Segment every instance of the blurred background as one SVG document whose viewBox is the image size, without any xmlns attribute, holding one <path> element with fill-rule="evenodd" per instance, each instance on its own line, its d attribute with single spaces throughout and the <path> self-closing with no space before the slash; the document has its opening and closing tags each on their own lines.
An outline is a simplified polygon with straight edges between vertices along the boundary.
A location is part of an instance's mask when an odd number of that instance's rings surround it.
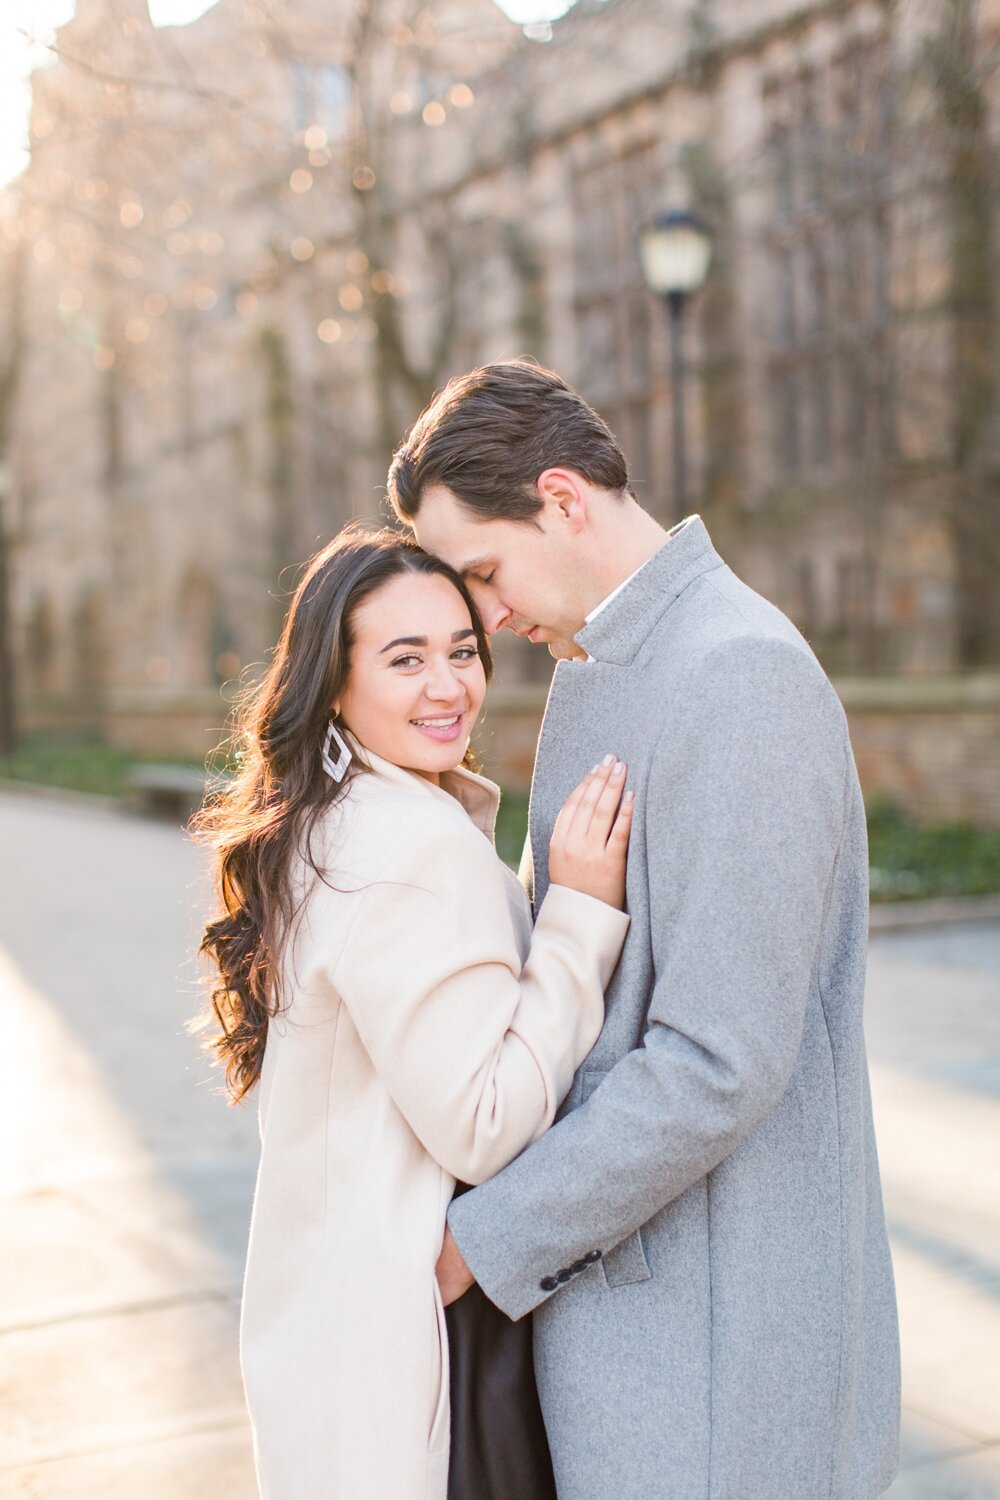
<svg viewBox="0 0 1000 1500">
<path fill-rule="evenodd" d="M 353 515 L 378 516 L 391 448 L 445 379 L 486 359 L 527 353 L 556 368 L 598 406 L 626 448 L 638 497 L 663 519 L 700 509 L 725 559 L 800 625 L 843 692 L 865 786 L 923 820 L 1000 823 L 1000 311 L 996 296 L 1000 10 L 998 1 L 581 0 L 560 19 L 518 24 L 533 0 L 435 0 L 281 0 L 6 0 L 0 211 L 1 750 L 43 733 L 202 762 L 226 716 L 220 689 L 260 662 L 275 638 L 295 566 Z M 487 765 L 511 786 L 525 786 L 550 660 L 513 640 L 501 644 L 501 678 L 483 748 Z M 640 238 L 665 212 L 705 230 L 708 268 L 676 245 L 655 290 L 644 277 Z"/>
<path fill-rule="evenodd" d="M 181 1026 L 197 1002 L 190 956 L 203 903 L 197 858 L 176 828 L 121 816 L 122 807 L 183 817 L 197 801 L 236 690 L 268 659 L 300 563 L 351 517 L 384 517 L 384 478 L 394 443 L 447 378 L 484 360 L 526 354 L 556 368 L 600 409 L 625 447 L 638 498 L 665 523 L 699 510 L 724 558 L 803 629 L 844 699 L 869 811 L 875 920 L 868 1013 L 875 1100 L 904 1322 L 905 1446 L 899 1500 L 1000 1496 L 1000 587 L 1000 0 L 258 0 L 4 0 L 0 13 L 0 958 L 8 1030 L 0 1296 L 0 1381 L 14 1417 L 0 1455 L 0 1494 L 67 1500 L 252 1495 L 233 1331 L 255 1155 L 253 1110 L 225 1111 Z M 478 750 L 507 793 L 500 844 L 515 860 L 551 660 L 513 637 L 498 642 L 498 675 Z"/>
</svg>

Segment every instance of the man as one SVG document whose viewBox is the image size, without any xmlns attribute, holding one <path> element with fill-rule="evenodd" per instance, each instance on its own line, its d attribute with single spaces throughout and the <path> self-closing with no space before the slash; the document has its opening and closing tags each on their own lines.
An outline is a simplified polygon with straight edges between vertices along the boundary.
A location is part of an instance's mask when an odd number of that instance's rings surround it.
<svg viewBox="0 0 1000 1500">
<path fill-rule="evenodd" d="M 794 626 L 725 567 L 697 516 L 666 534 L 631 495 L 624 456 L 604 422 L 554 374 L 520 360 L 487 366 L 452 382 L 425 411 L 393 459 L 389 498 L 422 543 L 464 573 L 491 632 L 507 626 L 559 657 L 541 732 L 531 798 L 528 860 L 536 902 L 547 889 L 546 849 L 558 806 L 584 771 L 611 751 L 626 761 L 637 799 L 628 870 L 629 939 L 607 997 L 606 1024 L 554 1127 L 495 1178 L 454 1202 L 438 1274 L 447 1300 L 476 1281 L 511 1318 L 534 1312 L 536 1370 L 560 1500 L 870 1500 L 888 1487 L 896 1467 L 899 1394 L 895 1302 L 874 1142 L 861 1023 L 868 919 L 865 819 L 842 708 L 816 660 Z"/>
</svg>

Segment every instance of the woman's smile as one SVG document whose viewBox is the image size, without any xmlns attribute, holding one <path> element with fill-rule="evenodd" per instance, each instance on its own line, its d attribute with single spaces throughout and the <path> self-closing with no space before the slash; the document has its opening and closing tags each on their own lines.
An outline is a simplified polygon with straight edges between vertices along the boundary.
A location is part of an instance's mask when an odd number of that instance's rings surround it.
<svg viewBox="0 0 1000 1500">
<path fill-rule="evenodd" d="M 447 742 L 460 738 L 463 732 L 465 712 L 459 712 L 448 715 L 428 715 L 410 721 L 422 734 L 436 740 Z"/>
</svg>

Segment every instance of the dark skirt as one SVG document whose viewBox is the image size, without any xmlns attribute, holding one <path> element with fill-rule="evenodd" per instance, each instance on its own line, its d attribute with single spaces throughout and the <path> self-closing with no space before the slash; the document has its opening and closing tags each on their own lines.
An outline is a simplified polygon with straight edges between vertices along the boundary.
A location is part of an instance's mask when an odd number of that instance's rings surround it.
<svg viewBox="0 0 1000 1500">
<path fill-rule="evenodd" d="M 478 1285 L 474 1285 L 445 1311 L 449 1338 L 451 1394 L 451 1443 L 447 1500 L 556 1500 L 556 1488 L 534 1375 L 531 1315 L 514 1323 L 487 1298 Z"/>
</svg>

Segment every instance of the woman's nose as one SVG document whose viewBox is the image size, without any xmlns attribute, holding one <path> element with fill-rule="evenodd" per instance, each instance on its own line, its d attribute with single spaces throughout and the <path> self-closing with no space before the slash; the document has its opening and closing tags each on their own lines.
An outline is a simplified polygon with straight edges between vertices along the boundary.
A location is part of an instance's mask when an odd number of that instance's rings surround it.
<svg viewBox="0 0 1000 1500">
<path fill-rule="evenodd" d="M 442 664 L 429 674 L 425 690 L 428 697 L 440 702 L 451 703 L 457 701 L 465 695 L 464 685 L 455 671 L 450 665 Z"/>
</svg>

